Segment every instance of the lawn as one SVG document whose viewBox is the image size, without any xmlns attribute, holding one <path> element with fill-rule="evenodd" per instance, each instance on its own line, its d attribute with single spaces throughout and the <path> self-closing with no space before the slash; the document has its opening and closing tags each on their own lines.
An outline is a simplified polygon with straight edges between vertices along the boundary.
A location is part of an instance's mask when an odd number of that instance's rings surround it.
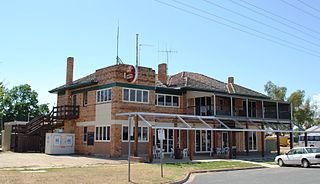
<svg viewBox="0 0 320 184">
<path fill-rule="evenodd" d="M 26 168 L 23 172 L 20 170 L 6 170 L 0 171 L 0 184 L 11 183 L 27 184 L 36 183 L 46 184 L 55 183 L 63 184 L 76 183 L 127 183 L 127 164 L 123 164 L 113 165 L 108 164 L 104 165 L 100 165 L 87 167 L 52 169 L 47 169 L 35 170 L 35 172 Z M 150 164 L 138 163 L 132 164 L 131 168 L 132 172 L 131 177 L 133 183 L 167 183 L 182 179 L 191 171 L 196 170 L 207 170 L 227 168 L 232 168 L 255 167 L 260 166 L 254 164 L 235 161 L 213 161 L 215 162 L 199 163 L 188 163 L 168 164 L 164 164 L 164 178 L 160 177 L 160 164 Z"/>
</svg>

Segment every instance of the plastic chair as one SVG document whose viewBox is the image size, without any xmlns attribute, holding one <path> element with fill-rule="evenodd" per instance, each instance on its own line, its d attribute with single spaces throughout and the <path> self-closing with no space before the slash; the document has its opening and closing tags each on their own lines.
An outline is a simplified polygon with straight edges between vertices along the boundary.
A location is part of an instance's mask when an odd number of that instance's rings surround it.
<svg viewBox="0 0 320 184">
<path fill-rule="evenodd" d="M 182 152 L 183 152 L 183 158 L 189 157 L 188 156 L 188 148 L 184 148 Z"/>
<path fill-rule="evenodd" d="M 170 155 L 171 158 L 175 157 L 174 156 L 174 149 L 173 148 L 169 149 L 171 150 Z"/>
</svg>

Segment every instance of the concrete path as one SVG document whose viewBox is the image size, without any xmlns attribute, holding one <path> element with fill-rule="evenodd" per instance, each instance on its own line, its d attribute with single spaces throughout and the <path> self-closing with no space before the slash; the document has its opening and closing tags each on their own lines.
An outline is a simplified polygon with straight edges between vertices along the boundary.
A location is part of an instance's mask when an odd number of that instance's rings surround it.
<svg viewBox="0 0 320 184">
<path fill-rule="evenodd" d="M 84 167 L 92 165 L 107 164 L 120 164 L 124 162 L 119 160 L 113 160 L 102 158 L 90 157 L 75 155 L 49 155 L 41 153 L 24 153 L 4 152 L 0 152 L 0 169 L 11 168 L 22 168 L 26 167 L 31 168 L 52 168 L 75 167 Z"/>
</svg>

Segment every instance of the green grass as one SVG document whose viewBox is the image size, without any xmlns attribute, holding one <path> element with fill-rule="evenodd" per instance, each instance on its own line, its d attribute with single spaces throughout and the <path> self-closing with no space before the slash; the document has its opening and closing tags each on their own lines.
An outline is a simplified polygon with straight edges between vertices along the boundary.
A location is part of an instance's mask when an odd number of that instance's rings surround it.
<svg viewBox="0 0 320 184">
<path fill-rule="evenodd" d="M 165 166 L 170 167 L 187 169 L 194 170 L 203 170 L 214 169 L 233 168 L 239 168 L 250 167 L 261 166 L 259 165 L 250 163 L 234 161 L 215 161 L 213 162 L 206 162 L 188 163 L 179 163 L 169 164 L 165 164 Z"/>
</svg>

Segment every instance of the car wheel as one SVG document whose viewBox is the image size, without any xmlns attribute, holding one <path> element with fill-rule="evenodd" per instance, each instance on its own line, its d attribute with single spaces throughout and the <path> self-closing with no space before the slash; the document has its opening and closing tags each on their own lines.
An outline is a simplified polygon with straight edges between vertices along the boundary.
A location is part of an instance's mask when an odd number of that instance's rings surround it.
<svg viewBox="0 0 320 184">
<path fill-rule="evenodd" d="M 306 168 L 310 167 L 310 164 L 308 160 L 307 159 L 303 159 L 302 162 L 302 167 Z"/>
<path fill-rule="evenodd" d="M 282 159 L 278 159 L 278 165 L 281 167 L 285 166 L 284 165 L 284 163 Z"/>
</svg>

